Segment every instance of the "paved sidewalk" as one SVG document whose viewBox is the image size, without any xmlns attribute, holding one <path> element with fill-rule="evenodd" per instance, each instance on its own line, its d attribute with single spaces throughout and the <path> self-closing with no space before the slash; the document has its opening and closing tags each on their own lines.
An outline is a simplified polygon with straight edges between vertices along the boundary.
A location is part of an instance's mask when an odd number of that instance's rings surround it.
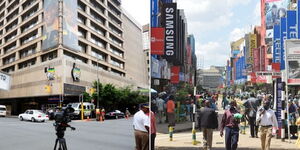
<svg viewBox="0 0 300 150">
<path fill-rule="evenodd" d="M 199 148 L 202 148 L 202 132 L 197 131 L 196 136 L 198 142 L 200 142 L 196 145 L 192 145 L 192 133 L 190 132 L 175 133 L 173 136 L 173 141 L 169 141 L 169 135 L 167 134 L 157 134 L 156 141 L 156 150 L 199 150 Z M 260 145 L 261 143 L 259 138 L 250 138 L 249 135 L 249 131 L 248 129 L 246 135 L 240 134 L 239 140 L 239 144 L 238 149 L 241 150 L 261 150 Z M 291 143 L 285 142 L 283 142 L 279 139 L 272 138 L 271 143 L 271 149 L 274 150 L 299 150 L 300 148 L 297 148 L 295 144 L 296 140 L 292 140 Z M 219 131 L 214 131 L 213 138 L 213 150 L 223 150 L 225 149 L 224 140 L 224 136 L 222 139 L 219 135 Z"/>
</svg>

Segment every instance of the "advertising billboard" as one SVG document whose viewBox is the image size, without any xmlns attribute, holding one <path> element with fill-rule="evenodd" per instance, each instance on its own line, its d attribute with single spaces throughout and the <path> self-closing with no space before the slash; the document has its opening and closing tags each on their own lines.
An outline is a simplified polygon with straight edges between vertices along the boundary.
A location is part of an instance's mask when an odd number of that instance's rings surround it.
<svg viewBox="0 0 300 150">
<path fill-rule="evenodd" d="M 273 32 L 274 30 L 273 39 L 273 62 L 276 63 L 280 63 L 281 59 L 280 58 L 281 48 L 280 44 L 281 44 L 280 38 L 281 40 L 280 35 L 280 25 L 274 25 L 274 29 Z"/>
<path fill-rule="evenodd" d="M 165 43 L 164 48 L 165 46 L 165 55 L 166 59 L 171 60 L 175 59 L 177 54 L 176 39 L 176 18 L 177 18 L 176 16 L 177 4 L 175 3 L 166 3 L 162 5 L 164 6 L 163 7 L 162 11 L 163 11 L 162 15 L 163 25 L 165 28 L 165 40 L 164 38 Z"/>
<path fill-rule="evenodd" d="M 300 11 L 300 7 L 298 5 L 297 10 L 297 23 L 300 23 L 299 20 L 300 22 L 300 14 L 299 16 Z M 299 24 L 297 28 L 298 30 L 297 31 L 299 36 L 298 37 L 299 40 L 300 36 L 300 26 Z M 297 4 L 300 4 L 300 0 L 297 0 Z"/>
<path fill-rule="evenodd" d="M 158 27 L 158 12 L 159 14 L 158 0 L 151 0 L 151 27 Z"/>
<path fill-rule="evenodd" d="M 266 26 L 266 30 L 274 29 L 273 28 L 274 25 L 279 25 L 280 23 L 280 18 L 282 17 L 286 17 L 287 8 L 288 6 L 289 0 L 265 0 L 265 10 Z M 270 38 L 272 37 L 268 37 L 266 38 Z"/>
<path fill-rule="evenodd" d="M 78 44 L 78 27 L 77 20 L 78 16 L 77 15 L 77 11 L 73 11 L 76 10 L 77 10 L 77 1 L 64 0 L 63 3 L 63 46 L 75 51 L 80 51 L 80 48 Z"/>
<path fill-rule="evenodd" d="M 292 10 L 288 10 L 287 13 L 287 21 L 286 19 L 287 28 L 286 26 L 287 33 L 286 35 L 287 39 L 297 39 L 297 27 L 296 20 L 297 22 L 296 17 L 296 11 Z"/>
<path fill-rule="evenodd" d="M 11 77 L 8 75 L 1 72 L 0 73 L 0 89 L 5 90 L 9 90 L 10 89 L 11 81 Z"/>
<path fill-rule="evenodd" d="M 158 55 L 164 55 L 164 30 L 165 32 L 164 28 L 153 28 L 152 26 L 151 31 L 151 54 Z"/>
<path fill-rule="evenodd" d="M 254 72 L 259 71 L 260 71 L 260 49 L 258 48 L 254 48 L 253 51 L 253 55 L 254 65 L 253 70 Z"/>
<path fill-rule="evenodd" d="M 300 41 L 294 41 L 286 40 L 286 59 L 287 65 L 286 63 L 287 77 L 287 84 L 292 85 L 300 85 Z"/>
<path fill-rule="evenodd" d="M 154 78 L 160 78 L 161 77 L 160 73 L 160 69 L 159 60 L 155 59 L 157 58 L 151 57 L 151 77 Z"/>
<path fill-rule="evenodd" d="M 43 35 L 42 50 L 47 50 L 55 47 L 58 46 L 59 40 L 59 20 L 58 16 L 59 12 L 58 8 L 58 0 L 45 0 L 44 3 L 44 19 L 45 25 L 43 29 Z"/>
<path fill-rule="evenodd" d="M 287 35 L 286 28 L 286 18 L 281 18 L 280 31 L 280 56 L 279 54 L 280 58 L 280 66 L 281 70 L 284 70 L 285 68 L 285 59 L 284 61 L 285 56 L 284 41 L 285 40 Z"/>
<path fill-rule="evenodd" d="M 171 83 L 173 84 L 175 84 L 179 83 L 179 79 L 180 67 L 178 66 L 172 66 L 171 69 Z"/>
</svg>

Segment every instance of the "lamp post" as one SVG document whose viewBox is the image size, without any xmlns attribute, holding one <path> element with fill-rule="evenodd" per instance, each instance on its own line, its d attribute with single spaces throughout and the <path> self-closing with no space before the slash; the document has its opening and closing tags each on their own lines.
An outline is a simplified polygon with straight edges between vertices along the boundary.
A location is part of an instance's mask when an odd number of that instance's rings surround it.
<svg viewBox="0 0 300 150">
<path fill-rule="evenodd" d="M 99 62 L 98 64 L 99 59 L 97 59 L 97 99 L 96 114 L 96 120 L 99 121 L 100 119 L 99 118 L 100 114 L 99 101 L 99 93 L 100 95 L 99 88 L 99 72 L 98 74 L 99 70 L 99 64 L 98 66 Z"/>
</svg>

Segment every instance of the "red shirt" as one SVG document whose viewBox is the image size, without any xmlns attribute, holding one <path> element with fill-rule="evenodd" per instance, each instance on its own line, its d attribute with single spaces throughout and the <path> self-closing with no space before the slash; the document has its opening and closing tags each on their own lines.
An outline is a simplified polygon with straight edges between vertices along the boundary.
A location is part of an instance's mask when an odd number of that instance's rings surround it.
<svg viewBox="0 0 300 150">
<path fill-rule="evenodd" d="M 240 123 L 239 121 L 234 119 L 234 114 L 239 112 L 236 109 L 232 110 L 229 109 L 225 111 L 223 117 L 222 116 L 221 127 L 221 131 L 223 131 L 224 127 L 238 127 L 239 123 Z"/>
<path fill-rule="evenodd" d="M 175 104 L 173 100 L 168 100 L 167 103 L 167 112 L 169 113 L 173 113 L 175 110 Z"/>
<path fill-rule="evenodd" d="M 150 128 L 151 134 L 155 134 L 156 132 L 156 120 L 155 115 L 151 110 L 150 113 L 151 111 L 151 115 L 150 118 L 151 116 L 150 120 L 151 118 L 150 123 Z M 149 116 L 149 112 L 145 115 Z"/>
</svg>

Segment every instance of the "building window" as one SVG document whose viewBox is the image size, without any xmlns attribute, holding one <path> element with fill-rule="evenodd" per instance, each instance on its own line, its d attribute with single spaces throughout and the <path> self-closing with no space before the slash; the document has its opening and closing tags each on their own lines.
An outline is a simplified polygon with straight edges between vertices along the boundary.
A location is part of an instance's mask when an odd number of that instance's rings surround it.
<svg viewBox="0 0 300 150">
<path fill-rule="evenodd" d="M 91 52 L 91 55 L 95 57 L 99 60 L 105 61 L 106 59 L 106 54 L 100 52 L 100 51 L 93 48 Z"/>
<path fill-rule="evenodd" d="M 104 30 L 100 27 L 94 23 L 92 21 L 91 23 L 91 29 L 95 31 L 97 33 L 103 36 L 105 36 L 106 33 L 105 30 Z"/>
<path fill-rule="evenodd" d="M 77 21 L 83 24 L 87 23 L 86 22 L 86 17 L 85 17 L 82 15 L 78 13 L 78 16 Z"/>
<path fill-rule="evenodd" d="M 35 14 L 38 10 L 38 4 L 36 5 L 25 13 L 26 14 L 22 15 L 22 20 L 24 21 Z"/>
<path fill-rule="evenodd" d="M 109 29 L 114 33 L 121 37 L 122 37 L 122 31 L 121 31 L 115 27 L 111 24 L 109 24 Z"/>
<path fill-rule="evenodd" d="M 11 66 L 9 67 L 1 70 L 7 73 L 10 73 L 15 71 L 15 66 Z"/>
<path fill-rule="evenodd" d="M 35 0 L 28 0 L 22 5 L 23 9 L 24 10 L 30 6 L 37 1 Z"/>
<path fill-rule="evenodd" d="M 99 11 L 100 11 L 103 15 L 105 11 L 105 8 L 100 5 L 96 0 L 90 0 L 91 5 L 92 3 L 93 8 L 94 8 Z"/>
<path fill-rule="evenodd" d="M 3 58 L 3 63 L 4 65 L 9 64 L 15 61 L 15 54 L 13 54 L 5 58 Z"/>
<path fill-rule="evenodd" d="M 123 42 L 118 39 L 115 37 L 111 35 L 110 34 L 109 38 L 112 42 L 120 47 L 123 47 Z"/>
<path fill-rule="evenodd" d="M 41 56 L 42 58 L 42 62 L 43 62 L 57 58 L 57 51 L 53 51 L 53 52 L 48 53 Z"/>
<path fill-rule="evenodd" d="M 97 66 L 100 70 L 104 70 L 107 71 L 108 69 L 108 67 L 99 63 L 93 61 L 92 64 L 93 66 L 97 68 Z"/>
<path fill-rule="evenodd" d="M 6 32 L 8 32 L 16 27 L 18 23 L 18 19 L 16 19 L 16 20 L 11 23 L 11 24 L 6 27 Z"/>
<path fill-rule="evenodd" d="M 114 69 L 111 69 L 111 73 L 118 76 L 125 76 L 125 74 L 121 72 Z"/>
<path fill-rule="evenodd" d="M 87 59 L 76 55 L 66 51 L 64 51 L 64 56 L 67 58 L 69 58 L 73 60 L 78 61 L 85 63 L 87 63 Z"/>
<path fill-rule="evenodd" d="M 36 50 L 36 45 L 37 44 L 33 45 L 29 47 L 28 47 L 25 49 L 21 51 L 20 52 L 20 58 L 23 58 L 29 56 L 33 54 L 35 54 Z"/>
<path fill-rule="evenodd" d="M 85 12 L 86 10 L 86 5 L 79 0 L 78 1 L 78 9 L 79 9 Z"/>
<path fill-rule="evenodd" d="M 104 25 L 105 23 L 105 19 L 98 14 L 98 13 L 92 10 L 90 10 L 90 15 L 98 22 Z"/>
<path fill-rule="evenodd" d="M 85 43 L 79 42 L 80 51 L 83 53 L 86 53 L 87 47 L 87 45 Z"/>
<path fill-rule="evenodd" d="M 18 68 L 21 69 L 31 66 L 36 64 L 36 58 L 32 59 L 31 59 L 24 62 L 18 64 Z"/>
<path fill-rule="evenodd" d="M 122 69 L 124 69 L 124 63 L 112 58 L 110 62 L 110 64 L 111 64 Z"/>
<path fill-rule="evenodd" d="M 4 54 L 5 54 L 12 51 L 12 50 L 16 48 L 16 42 L 13 42 L 13 43 L 5 47 L 4 48 Z"/>
<path fill-rule="evenodd" d="M 38 37 L 37 32 L 36 30 L 35 32 L 33 32 L 29 34 L 22 38 L 21 39 L 21 43 L 24 44 L 25 44 L 37 38 Z"/>
<path fill-rule="evenodd" d="M 110 46 L 109 52 L 110 51 L 114 54 L 118 56 L 123 58 L 124 57 L 124 53 L 120 50 L 119 50 L 111 45 Z"/>
<path fill-rule="evenodd" d="M 93 35 L 91 37 L 91 42 L 102 48 L 106 48 L 106 43 L 104 41 L 97 37 Z"/>
<path fill-rule="evenodd" d="M 13 39 L 17 36 L 17 31 L 14 31 L 14 32 L 5 37 L 5 41 L 7 42 Z"/>
</svg>

